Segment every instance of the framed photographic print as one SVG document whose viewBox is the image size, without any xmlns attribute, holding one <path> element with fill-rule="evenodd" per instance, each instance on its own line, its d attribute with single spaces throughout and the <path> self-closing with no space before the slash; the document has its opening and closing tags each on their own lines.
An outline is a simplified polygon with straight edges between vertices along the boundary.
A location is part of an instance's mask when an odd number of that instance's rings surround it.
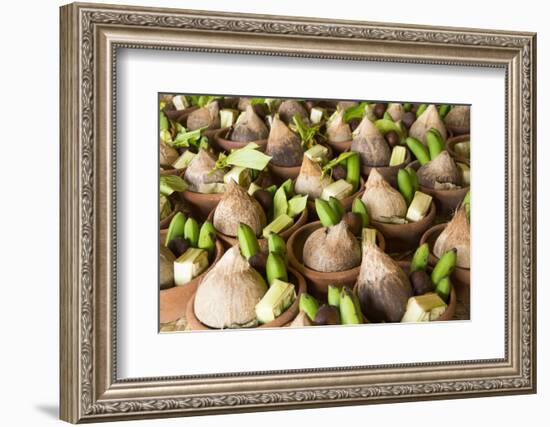
<svg viewBox="0 0 550 427">
<path fill-rule="evenodd" d="M 72 422 L 179 416 L 536 392 L 536 326 L 535 34 L 527 33 L 104 5 L 74 4 L 61 7 L 61 419 Z"/>
</svg>

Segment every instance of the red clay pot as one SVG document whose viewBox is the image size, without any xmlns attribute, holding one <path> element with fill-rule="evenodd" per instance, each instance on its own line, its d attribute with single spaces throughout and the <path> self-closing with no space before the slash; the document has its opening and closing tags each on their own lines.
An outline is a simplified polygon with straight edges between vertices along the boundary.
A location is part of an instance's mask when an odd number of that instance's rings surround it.
<svg viewBox="0 0 550 427">
<path fill-rule="evenodd" d="M 200 281 L 209 270 L 214 266 L 224 253 L 224 247 L 218 239 L 216 243 L 214 259 L 208 268 L 200 275 L 195 278 L 190 282 L 181 286 L 174 286 L 168 289 L 160 290 L 159 305 L 159 321 L 161 324 L 171 322 L 180 318 L 184 315 L 188 301 L 195 292 Z M 163 236 L 161 231 L 161 244 L 163 244 L 166 232 L 165 232 Z"/>
<path fill-rule="evenodd" d="M 380 167 L 373 167 L 364 165 L 361 166 L 361 171 L 366 180 L 369 175 L 371 170 L 374 168 L 379 172 L 390 185 L 396 187 L 397 183 L 397 175 L 399 170 L 406 167 L 410 163 L 412 159 L 411 155 L 409 150 L 407 149 L 406 157 L 403 163 L 394 166 Z"/>
<path fill-rule="evenodd" d="M 306 282 L 303 276 L 292 268 L 288 267 L 289 281 L 295 285 L 298 289 L 296 299 L 292 305 L 283 313 L 271 322 L 260 325 L 258 328 L 270 328 L 286 326 L 296 317 L 299 312 L 299 306 L 300 294 L 307 292 L 307 287 Z M 201 323 L 199 319 L 196 317 L 194 309 L 195 291 L 189 300 L 187 304 L 185 313 L 187 322 L 188 328 L 192 330 L 216 330 Z"/>
<path fill-rule="evenodd" d="M 177 193 L 181 200 L 188 204 L 193 210 L 193 211 L 197 213 L 198 219 L 204 220 L 209 214 L 217 205 L 220 201 L 224 193 L 213 193 L 209 194 L 201 193 L 188 190 Z"/>
<path fill-rule="evenodd" d="M 322 299 L 326 298 L 329 285 L 336 285 L 340 287 L 347 286 L 352 289 L 360 271 L 360 266 L 348 270 L 337 272 L 320 272 L 306 267 L 303 263 L 303 248 L 306 240 L 314 231 L 322 227 L 320 221 L 316 221 L 302 226 L 291 235 L 287 242 L 287 251 L 289 262 L 295 269 L 305 276 L 310 286 L 309 289 L 314 295 Z M 383 235 L 377 230 L 377 238 L 379 247 L 383 250 L 385 249 L 385 241 Z"/>
<path fill-rule="evenodd" d="M 267 144 L 267 139 L 253 141 L 247 142 L 238 142 L 226 139 L 228 134 L 233 128 L 226 128 L 218 131 L 214 136 L 213 140 L 218 149 L 222 151 L 230 152 L 231 150 L 243 148 L 244 147 L 251 142 L 256 144 L 259 146 L 258 150 L 264 152 Z"/>
<path fill-rule="evenodd" d="M 455 145 L 461 142 L 470 141 L 470 134 L 463 134 L 465 135 L 454 136 L 446 140 L 446 148 L 449 153 L 454 160 L 458 162 L 469 164 L 470 159 L 466 158 L 459 154 L 455 150 Z"/>
</svg>

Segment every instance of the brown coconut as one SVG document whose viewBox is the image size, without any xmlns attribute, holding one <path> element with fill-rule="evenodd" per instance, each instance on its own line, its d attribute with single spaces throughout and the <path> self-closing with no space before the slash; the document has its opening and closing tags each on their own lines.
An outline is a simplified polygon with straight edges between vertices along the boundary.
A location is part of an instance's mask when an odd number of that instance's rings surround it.
<svg viewBox="0 0 550 427">
<path fill-rule="evenodd" d="M 384 137 L 372 122 L 365 116 L 360 123 L 354 132 L 350 150 L 360 154 L 362 164 L 366 166 L 377 167 L 381 167 L 388 166 L 391 156 L 391 150 Z"/>
<path fill-rule="evenodd" d="M 326 175 L 321 178 L 322 174 L 322 170 L 320 165 L 306 156 L 304 156 L 300 172 L 296 180 L 294 187 L 295 192 L 299 194 L 306 195 L 306 194 L 312 198 L 319 198 L 321 195 L 324 188 L 332 182 L 331 176 Z"/>
<path fill-rule="evenodd" d="M 185 181 L 189 184 L 189 189 L 192 191 L 198 192 L 201 184 L 215 183 L 219 183 L 223 182 L 225 172 L 222 168 L 214 171 L 216 163 L 216 159 L 213 154 L 206 150 L 200 149 L 197 155 L 193 157 L 186 170 L 184 176 Z"/>
<path fill-rule="evenodd" d="M 457 259 L 456 266 L 463 268 L 470 268 L 470 229 L 465 207 L 462 207 L 457 210 L 455 214 L 443 231 L 438 237 L 434 245 L 434 253 L 439 259 L 446 252 L 454 248 L 457 250 Z"/>
<path fill-rule="evenodd" d="M 169 166 L 176 161 L 179 156 L 178 151 L 161 140 L 159 140 L 159 159 L 160 165 L 165 166 Z"/>
<path fill-rule="evenodd" d="M 440 116 L 437 108 L 431 103 L 422 114 L 414 121 L 409 130 L 409 135 L 417 139 L 426 145 L 425 135 L 430 129 L 434 128 L 439 131 L 444 141 L 447 139 L 447 130 Z"/>
<path fill-rule="evenodd" d="M 386 112 L 392 117 L 393 121 L 397 121 L 401 120 L 405 112 L 403 105 L 399 103 L 389 103 L 387 107 Z"/>
<path fill-rule="evenodd" d="M 328 141 L 333 142 L 344 142 L 352 140 L 352 133 L 349 124 L 344 121 L 344 110 L 340 109 L 335 112 L 328 121 L 327 126 L 326 132 Z"/>
<path fill-rule="evenodd" d="M 436 158 L 423 165 L 418 169 L 417 174 L 420 185 L 426 187 L 434 189 L 450 189 L 462 185 L 462 177 L 454 160 L 447 151 L 442 151 Z"/>
<path fill-rule="evenodd" d="M 289 129 L 281 119 L 275 116 L 273 120 L 266 147 L 266 154 L 272 157 L 271 162 L 277 166 L 292 167 L 297 166 L 301 164 L 303 157 L 303 150 L 300 138 Z"/>
<path fill-rule="evenodd" d="M 451 108 L 451 109 L 445 117 L 444 122 L 447 128 L 452 129 L 459 129 L 463 132 L 467 133 L 470 129 L 470 106 L 465 106 L 459 105 Z"/>
<path fill-rule="evenodd" d="M 220 127 L 219 106 L 218 101 L 212 101 L 204 107 L 198 109 L 194 111 L 188 116 L 187 121 L 187 129 L 192 131 L 201 128 L 216 129 Z"/>
<path fill-rule="evenodd" d="M 308 316 L 304 311 L 300 311 L 299 313 L 289 326 L 292 327 L 306 327 L 315 325 L 313 323 Z"/>
<path fill-rule="evenodd" d="M 252 105 L 248 105 L 244 114 L 244 118 L 237 123 L 231 133 L 230 139 L 233 141 L 242 142 L 248 142 L 262 140 L 267 138 L 269 134 L 269 130 L 263 120 L 256 114 Z"/>
<path fill-rule="evenodd" d="M 348 270 L 358 266 L 361 262 L 361 247 L 355 236 L 351 232 L 345 222 L 342 221 L 336 225 L 329 227 L 323 227 L 314 231 L 307 239 L 303 248 L 303 262 L 307 267 L 317 271 L 326 272 L 335 272 Z"/>
<path fill-rule="evenodd" d="M 172 252 L 168 248 L 161 244 L 159 250 L 159 286 L 161 290 L 174 286 L 174 262 L 176 258 Z"/>
<path fill-rule="evenodd" d="M 248 194 L 246 190 L 240 186 L 232 179 L 226 185 L 226 190 L 216 208 L 213 217 L 213 223 L 215 228 L 222 233 L 233 237 L 237 236 L 237 230 L 240 223 L 244 223 L 251 227 L 257 236 L 260 236 L 266 224 L 266 214 L 257 200 Z"/>
<path fill-rule="evenodd" d="M 294 100 L 286 100 L 281 103 L 278 109 L 278 113 L 280 118 L 287 124 L 292 123 L 294 115 L 299 114 L 305 122 L 309 122 L 308 114 L 305 108 L 298 102 Z"/>
<path fill-rule="evenodd" d="M 365 190 L 361 199 L 365 205 L 371 218 L 375 221 L 382 222 L 388 222 L 389 218 L 396 217 L 404 218 L 407 211 L 407 205 L 405 200 L 399 191 L 392 187 L 376 169 L 372 169 L 365 185 Z"/>
<path fill-rule="evenodd" d="M 413 294 L 410 282 L 406 274 L 395 261 L 375 244 L 369 241 L 364 241 L 362 247 L 363 252 L 360 273 L 356 283 L 357 291 L 363 313 L 370 320 L 376 322 L 399 322 L 403 318 L 408 300 Z"/>
<path fill-rule="evenodd" d="M 248 262 L 242 255 L 237 244 L 227 251 L 205 276 L 202 280 L 195 296 L 194 307 L 196 317 L 205 325 L 212 328 L 230 328 L 251 327 L 257 325 L 255 307 L 267 291 L 267 285 L 263 278 Z"/>
</svg>

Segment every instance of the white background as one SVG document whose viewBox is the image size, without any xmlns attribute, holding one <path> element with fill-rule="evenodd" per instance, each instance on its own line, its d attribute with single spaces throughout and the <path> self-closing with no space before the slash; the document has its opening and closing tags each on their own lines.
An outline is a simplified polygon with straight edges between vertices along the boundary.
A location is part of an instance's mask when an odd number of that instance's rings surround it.
<svg viewBox="0 0 550 427">
<path fill-rule="evenodd" d="M 117 265 L 119 338 L 119 377 L 126 378 L 185 375 L 211 373 L 298 369 L 317 367 L 352 366 L 456 360 L 504 358 L 504 256 L 494 259 L 490 270 L 477 261 L 472 264 L 472 321 L 423 324 L 374 325 L 351 328 L 309 328 L 158 334 L 157 325 L 158 311 L 156 306 L 158 269 L 157 258 L 158 221 L 156 209 L 143 209 L 156 205 L 158 196 L 156 181 L 158 166 L 156 156 L 150 156 L 157 148 L 157 90 L 161 89 L 170 92 L 222 93 L 279 96 L 373 99 L 423 101 L 472 104 L 472 134 L 479 143 L 473 145 L 472 162 L 476 165 L 490 163 L 494 176 L 504 176 L 504 73 L 503 69 L 339 61 L 320 61 L 313 59 L 247 56 L 236 56 L 125 49 L 118 54 L 117 131 L 117 157 L 120 161 L 117 192 L 119 196 L 117 242 L 119 255 Z M 474 164 L 473 223 L 473 260 L 481 260 L 496 247 L 504 248 L 504 185 L 483 178 Z M 150 78 L 158 69 L 171 70 L 164 74 L 161 82 Z M 218 358 L 217 348 L 224 348 L 224 358 Z M 320 86 L 318 82 L 334 81 L 338 84 Z M 261 75 L 263 79 L 250 79 L 249 75 Z M 165 354 L 177 354 L 181 357 L 165 358 Z M 220 75 L 233 78 L 220 79 Z"/>
<path fill-rule="evenodd" d="M 0 225 L 1 259 L 0 266 L 2 345 L 0 356 L 1 420 L 4 425 L 44 426 L 57 424 L 58 378 L 58 148 L 58 6 L 62 3 L 55 1 L 7 3 L 3 5 L 1 90 L 0 169 L 3 200 Z M 533 395 L 387 405 L 262 413 L 154 421 L 129 422 L 123 425 L 174 425 L 213 426 L 217 425 L 262 426 L 305 423 L 320 426 L 357 421 L 372 424 L 396 425 L 401 422 L 413 426 L 444 422 L 449 426 L 477 425 L 488 421 L 499 426 L 526 425 L 546 425 L 548 414 L 550 380 L 546 363 L 550 353 L 547 327 L 550 317 L 545 307 L 550 295 L 546 286 L 549 270 L 544 261 L 550 247 L 543 239 L 550 231 L 543 218 L 549 218 L 548 205 L 543 189 L 548 186 L 549 173 L 539 170 L 538 234 L 539 238 L 539 315 L 538 324 L 539 394 Z M 548 139 L 549 129 L 543 118 L 550 116 L 550 108 L 543 98 L 548 91 L 549 60 L 550 34 L 542 1 L 503 2 L 493 5 L 477 1 L 445 4 L 440 1 L 426 2 L 394 1 L 389 4 L 345 1 L 333 2 L 282 0 L 275 2 L 217 1 L 196 0 L 192 1 L 134 1 L 135 4 L 294 15 L 429 24 L 538 31 L 539 164 L 545 163 L 550 153 L 544 141 Z"/>
</svg>

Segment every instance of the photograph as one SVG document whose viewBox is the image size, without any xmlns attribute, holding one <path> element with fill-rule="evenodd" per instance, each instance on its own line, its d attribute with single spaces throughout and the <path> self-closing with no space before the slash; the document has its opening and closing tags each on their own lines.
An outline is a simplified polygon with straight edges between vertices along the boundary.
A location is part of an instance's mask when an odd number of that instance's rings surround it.
<svg viewBox="0 0 550 427">
<path fill-rule="evenodd" d="M 230 95 L 159 93 L 159 332 L 350 325 L 470 320 L 470 105 L 370 100 L 307 99 Z"/>
</svg>

